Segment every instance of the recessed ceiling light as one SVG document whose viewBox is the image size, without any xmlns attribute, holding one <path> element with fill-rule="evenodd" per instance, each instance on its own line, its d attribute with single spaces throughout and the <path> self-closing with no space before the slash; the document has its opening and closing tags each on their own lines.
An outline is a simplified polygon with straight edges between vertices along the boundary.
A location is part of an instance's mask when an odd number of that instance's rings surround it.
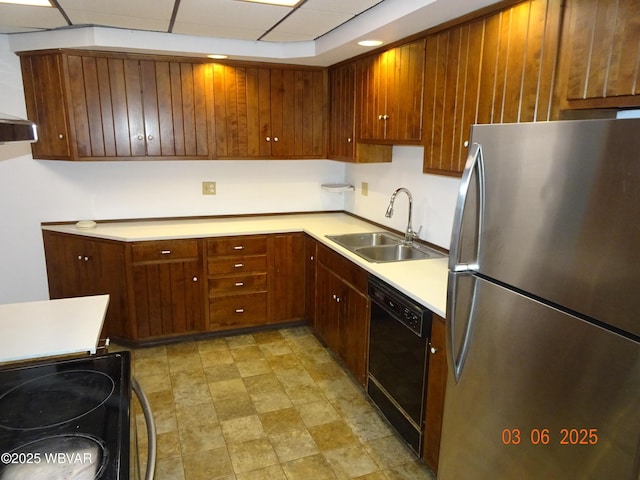
<svg viewBox="0 0 640 480">
<path fill-rule="evenodd" d="M 0 3 L 9 4 L 17 4 L 22 5 L 39 6 L 52 7 L 50 0 L 0 0 Z"/>
<path fill-rule="evenodd" d="M 228 55 L 220 54 L 211 54 L 206 56 L 209 58 L 214 59 L 224 59 L 228 58 Z"/>
<path fill-rule="evenodd" d="M 302 0 L 239 0 L 242 1 L 257 3 L 268 4 L 282 6 L 286 6 L 293 7 L 297 5 Z"/>
<path fill-rule="evenodd" d="M 367 47 L 372 47 L 382 45 L 383 42 L 379 40 L 364 40 L 358 42 L 359 45 Z"/>
</svg>

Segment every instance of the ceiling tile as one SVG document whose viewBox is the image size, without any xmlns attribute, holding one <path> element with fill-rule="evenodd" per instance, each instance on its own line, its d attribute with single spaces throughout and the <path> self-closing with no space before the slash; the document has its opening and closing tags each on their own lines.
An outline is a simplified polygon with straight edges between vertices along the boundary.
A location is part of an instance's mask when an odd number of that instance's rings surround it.
<svg viewBox="0 0 640 480">
<path fill-rule="evenodd" d="M 0 33 L 13 33 L 43 29 L 63 27 L 67 26 L 67 22 L 56 8 L 17 5 L 3 4 L 0 7 Z"/>
<path fill-rule="evenodd" d="M 183 33 L 204 34 L 212 36 L 222 36 L 232 38 L 240 38 L 256 40 L 265 32 L 290 12 L 293 8 L 261 4 L 257 4 L 234 0 L 182 0 L 176 18 L 174 33 Z M 194 33 L 197 31 L 206 32 L 208 27 L 208 33 Z M 249 32 L 255 32 L 249 36 Z"/>
<path fill-rule="evenodd" d="M 99 0 L 57 0 L 74 25 L 96 25 L 145 30 L 167 31 L 174 6 L 174 0 L 111 0 L 107 1 Z"/>
<path fill-rule="evenodd" d="M 288 17 L 274 29 L 273 33 L 279 33 L 303 35 L 305 40 L 312 40 L 322 35 L 352 18 L 351 14 L 329 12 L 327 11 L 320 11 L 305 9 L 299 9 Z M 271 33 L 264 39 L 271 40 Z"/>
<path fill-rule="evenodd" d="M 335 12 L 348 13 L 354 15 L 359 13 L 383 1 L 384 0 L 308 0 L 302 5 L 301 9 L 305 9 Z"/>
</svg>

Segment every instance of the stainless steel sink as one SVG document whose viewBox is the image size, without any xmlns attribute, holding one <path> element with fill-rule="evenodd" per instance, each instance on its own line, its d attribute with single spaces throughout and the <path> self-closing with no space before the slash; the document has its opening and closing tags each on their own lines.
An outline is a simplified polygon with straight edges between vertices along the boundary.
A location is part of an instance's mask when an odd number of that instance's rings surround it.
<svg viewBox="0 0 640 480">
<path fill-rule="evenodd" d="M 371 233 L 363 233 L 339 235 L 330 235 L 326 237 L 337 243 L 370 262 L 378 263 L 437 258 L 443 258 L 445 255 L 426 246 L 414 244 L 404 244 L 401 237 L 385 232 L 375 232 Z"/>
<path fill-rule="evenodd" d="M 330 239 L 346 248 L 351 249 L 363 247 L 367 247 L 381 245 L 396 245 L 401 243 L 402 239 L 385 232 L 368 232 L 366 233 L 360 233 L 337 235 L 330 235 L 326 237 Z"/>
</svg>

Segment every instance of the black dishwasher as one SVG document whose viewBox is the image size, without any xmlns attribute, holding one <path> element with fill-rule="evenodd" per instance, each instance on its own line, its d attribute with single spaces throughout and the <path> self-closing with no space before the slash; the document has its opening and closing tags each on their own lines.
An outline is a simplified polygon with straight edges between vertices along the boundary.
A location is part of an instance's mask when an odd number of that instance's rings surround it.
<svg viewBox="0 0 640 480">
<path fill-rule="evenodd" d="M 392 425 L 416 453 L 420 454 L 424 429 L 424 404 L 428 362 L 427 349 L 431 327 L 432 313 L 426 308 L 394 288 L 374 277 L 369 277 L 368 292 L 371 300 L 368 383 L 367 389 L 371 398 Z"/>
</svg>

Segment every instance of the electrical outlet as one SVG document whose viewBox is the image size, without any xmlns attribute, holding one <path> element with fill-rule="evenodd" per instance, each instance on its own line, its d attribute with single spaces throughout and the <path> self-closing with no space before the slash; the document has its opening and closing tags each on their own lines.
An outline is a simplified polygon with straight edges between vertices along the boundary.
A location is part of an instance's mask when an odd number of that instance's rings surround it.
<svg viewBox="0 0 640 480">
<path fill-rule="evenodd" d="M 216 195 L 216 182 L 212 182 L 204 181 L 202 183 L 202 194 L 205 195 Z"/>
<path fill-rule="evenodd" d="M 361 194 L 364 196 L 368 196 L 368 183 L 366 182 L 362 182 L 361 185 Z"/>
</svg>

